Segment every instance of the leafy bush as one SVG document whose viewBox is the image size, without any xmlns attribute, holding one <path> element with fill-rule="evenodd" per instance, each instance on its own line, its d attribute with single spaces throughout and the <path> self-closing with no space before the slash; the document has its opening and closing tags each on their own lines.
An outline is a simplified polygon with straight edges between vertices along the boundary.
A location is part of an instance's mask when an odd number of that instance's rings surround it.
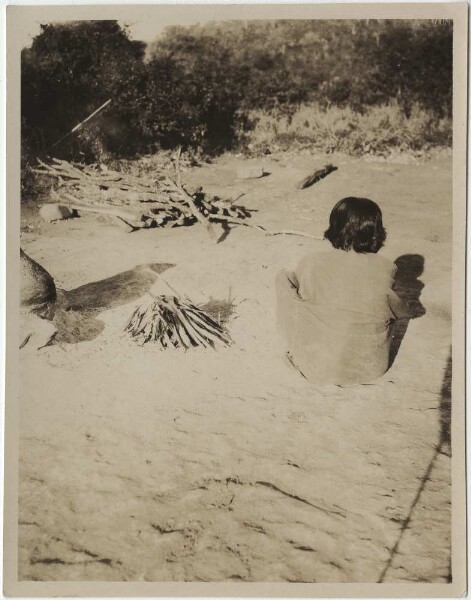
<svg viewBox="0 0 471 600">
<path fill-rule="evenodd" d="M 212 23 L 184 28 L 170 28 L 165 37 L 155 43 L 152 50 L 154 56 L 166 55 L 174 57 L 189 72 L 218 73 L 220 85 L 227 88 L 229 97 L 234 97 L 242 109 L 272 109 L 284 104 L 296 104 L 309 100 L 325 105 L 348 106 L 360 112 L 368 106 L 385 104 L 394 99 L 408 117 L 412 104 L 417 104 L 442 116 L 451 116 L 453 22 L 434 22 L 426 20 L 278 20 L 262 21 Z"/>
<path fill-rule="evenodd" d="M 254 154 L 307 148 L 323 152 L 342 152 L 354 155 L 363 155 L 367 154 L 387 156 L 393 151 L 417 153 L 436 147 L 449 147 L 452 143 L 452 121 L 449 117 L 437 118 L 432 112 L 413 105 L 408 119 L 397 104 L 392 104 L 372 107 L 360 114 L 350 108 L 335 107 L 323 108 L 316 104 L 303 104 L 292 114 L 285 114 L 281 111 L 252 111 L 250 117 L 254 128 L 249 132 L 241 132 L 241 145 L 248 151 Z"/>
<path fill-rule="evenodd" d="M 273 21 L 235 21 L 167 29 L 145 55 L 145 44 L 130 40 L 127 30 L 114 21 L 84 21 L 44 25 L 30 48 L 22 51 L 22 130 L 24 164 L 50 152 L 50 146 L 110 97 L 113 103 L 94 120 L 53 150 L 61 158 L 107 161 L 114 157 L 127 157 L 177 146 L 211 154 L 233 147 L 243 131 L 258 144 L 263 137 L 284 147 L 291 143 L 308 144 L 357 153 L 368 151 L 385 152 L 390 147 L 411 149 L 449 143 L 452 99 L 452 26 L 451 22 L 350 20 L 281 20 Z M 254 117 L 259 121 L 252 134 Z"/>
</svg>

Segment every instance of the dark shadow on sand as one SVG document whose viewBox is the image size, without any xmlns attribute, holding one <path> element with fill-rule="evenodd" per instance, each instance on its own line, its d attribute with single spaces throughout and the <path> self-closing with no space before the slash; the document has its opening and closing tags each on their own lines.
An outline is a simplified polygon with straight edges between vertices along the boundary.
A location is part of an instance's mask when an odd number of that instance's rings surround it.
<svg viewBox="0 0 471 600">
<path fill-rule="evenodd" d="M 442 452 L 451 455 L 451 422 L 452 400 L 451 393 L 452 371 L 452 350 L 450 346 L 449 354 L 442 384 L 439 409 L 440 413 L 440 447 Z"/>
<path fill-rule="evenodd" d="M 424 256 L 416 254 L 408 254 L 400 256 L 396 259 L 395 264 L 397 268 L 394 285 L 394 290 L 400 298 L 408 304 L 411 314 L 410 318 L 397 319 L 392 325 L 392 337 L 389 356 L 389 368 L 394 363 L 407 330 L 410 319 L 418 318 L 424 315 L 426 311 L 420 301 L 420 297 L 424 284 L 419 278 L 422 274 L 424 270 Z"/>
<path fill-rule="evenodd" d="M 159 274 L 175 265 L 167 263 L 152 263 L 138 266 L 132 269 L 99 281 L 89 283 L 72 290 L 58 290 L 57 303 L 53 320 L 57 332 L 54 343 L 76 343 L 95 339 L 103 331 L 105 324 L 96 317 L 103 311 L 120 306 L 137 299 L 146 293 L 155 282 Z"/>
<path fill-rule="evenodd" d="M 227 223 L 222 223 L 222 226 L 223 232 L 219 238 L 217 240 L 217 244 L 221 243 L 225 241 L 229 235 L 232 229 L 238 225 L 232 225 L 232 227 Z"/>
<path fill-rule="evenodd" d="M 398 553 L 404 534 L 410 527 L 411 522 L 415 509 L 421 498 L 423 492 L 426 486 L 429 481 L 439 455 L 442 454 L 451 457 L 451 438 L 450 434 L 451 424 L 451 392 L 452 370 L 452 352 L 451 347 L 449 353 L 442 383 L 439 408 L 440 414 L 440 430 L 439 439 L 432 457 L 426 469 L 424 474 L 420 479 L 420 484 L 410 506 L 407 516 L 402 522 L 401 529 L 394 545 L 391 549 L 389 557 L 379 577 L 377 583 L 383 583 L 393 563 L 395 557 Z M 451 554 L 448 564 L 448 571 L 446 578 L 448 583 L 452 583 L 452 571 Z"/>
</svg>

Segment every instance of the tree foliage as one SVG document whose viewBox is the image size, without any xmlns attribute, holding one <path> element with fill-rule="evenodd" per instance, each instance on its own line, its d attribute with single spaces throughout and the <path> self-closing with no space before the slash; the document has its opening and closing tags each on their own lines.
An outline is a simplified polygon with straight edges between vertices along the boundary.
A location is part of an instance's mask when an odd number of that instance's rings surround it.
<svg viewBox="0 0 471 600">
<path fill-rule="evenodd" d="M 451 22 L 367 20 L 277 20 L 216 22 L 200 26 L 168 28 L 151 46 L 146 55 L 144 43 L 130 40 L 127 30 L 114 21 L 85 21 L 44 25 L 30 48 L 22 52 L 22 122 L 25 153 L 46 153 L 49 146 L 110 97 L 113 101 L 111 107 L 80 135 L 61 145 L 61 155 L 96 155 L 101 148 L 118 156 L 180 144 L 213 152 L 229 147 L 249 110 L 284 109 L 287 115 L 303 102 L 315 102 L 323 106 L 347 107 L 361 113 L 365 108 L 395 102 L 408 118 L 412 105 L 419 105 L 440 117 L 452 115 L 452 48 L 453 34 Z"/>
<path fill-rule="evenodd" d="M 58 139 L 109 98 L 118 99 L 113 108 L 100 122 L 101 141 L 111 151 L 126 151 L 132 139 L 126 139 L 128 133 L 136 128 L 138 119 L 137 106 L 144 98 L 146 68 L 143 61 L 145 44 L 129 40 L 126 32 L 114 21 L 79 21 L 60 25 L 41 25 L 42 31 L 34 40 L 31 48 L 22 51 L 21 98 L 23 133 L 36 152 L 44 152 Z M 73 146 L 76 152 L 80 150 L 80 143 Z"/>
</svg>

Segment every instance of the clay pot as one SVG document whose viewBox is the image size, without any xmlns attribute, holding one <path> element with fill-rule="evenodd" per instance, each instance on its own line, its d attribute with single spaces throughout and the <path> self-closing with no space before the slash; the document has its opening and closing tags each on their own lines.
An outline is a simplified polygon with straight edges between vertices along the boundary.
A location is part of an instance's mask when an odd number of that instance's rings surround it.
<svg viewBox="0 0 471 600">
<path fill-rule="evenodd" d="M 51 313 L 57 297 L 56 288 L 53 277 L 40 265 L 29 257 L 21 248 L 20 250 L 20 305 L 23 310 L 28 310 L 40 316 L 47 318 L 51 318 Z"/>
</svg>

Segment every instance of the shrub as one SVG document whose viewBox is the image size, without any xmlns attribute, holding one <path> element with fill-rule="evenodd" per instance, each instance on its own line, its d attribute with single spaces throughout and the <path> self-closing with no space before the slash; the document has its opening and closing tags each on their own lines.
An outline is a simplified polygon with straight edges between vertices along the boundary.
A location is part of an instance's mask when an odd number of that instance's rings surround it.
<svg viewBox="0 0 471 600">
<path fill-rule="evenodd" d="M 349 108 L 330 107 L 325 109 L 313 103 L 301 105 L 293 114 L 285 114 L 281 111 L 253 111 L 248 115 L 252 125 L 252 131 L 241 131 L 241 146 L 253 153 L 273 152 L 307 148 L 323 152 L 342 152 L 352 155 L 362 155 L 367 154 L 387 156 L 393 151 L 410 152 L 424 151 L 434 147 L 450 147 L 452 142 L 452 122 L 449 117 L 437 118 L 430 112 L 414 104 L 408 119 L 397 104 L 370 107 L 361 114 Z"/>
</svg>

